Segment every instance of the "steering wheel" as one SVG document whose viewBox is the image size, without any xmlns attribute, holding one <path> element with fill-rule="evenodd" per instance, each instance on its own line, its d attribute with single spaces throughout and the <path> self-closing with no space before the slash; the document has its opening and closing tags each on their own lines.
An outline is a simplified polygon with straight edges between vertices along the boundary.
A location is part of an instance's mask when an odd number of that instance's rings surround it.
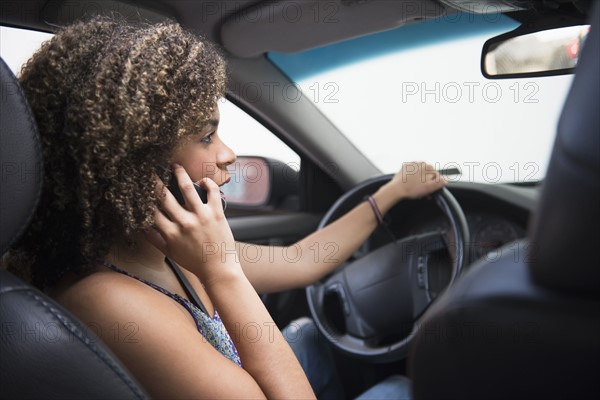
<svg viewBox="0 0 600 400">
<path fill-rule="evenodd" d="M 469 229 L 464 213 L 455 198 L 447 189 L 443 188 L 429 196 L 439 207 L 449 222 L 450 232 L 439 231 L 416 235 L 386 244 L 351 262 L 344 263 L 328 276 L 306 288 L 308 304 L 313 318 L 320 332 L 337 348 L 346 354 L 373 362 L 392 362 L 406 357 L 410 343 L 417 331 L 420 318 L 434 299 L 429 290 L 428 265 L 446 248 L 451 255 L 452 268 L 448 286 L 452 285 L 467 262 L 467 245 L 469 241 Z M 363 182 L 343 195 L 328 211 L 319 224 L 319 230 L 344 214 L 391 179 L 394 175 L 386 175 Z"/>
</svg>

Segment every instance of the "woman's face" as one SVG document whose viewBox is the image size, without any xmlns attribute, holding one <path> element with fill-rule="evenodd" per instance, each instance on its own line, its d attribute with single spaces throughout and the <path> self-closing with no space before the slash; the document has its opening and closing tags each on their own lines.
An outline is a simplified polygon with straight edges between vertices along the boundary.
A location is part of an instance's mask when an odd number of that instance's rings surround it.
<svg viewBox="0 0 600 400">
<path fill-rule="evenodd" d="M 208 124 L 203 127 L 199 132 L 187 138 L 184 144 L 179 147 L 174 154 L 172 161 L 178 163 L 183 166 L 193 181 L 197 182 L 205 177 L 210 178 L 220 186 L 228 182 L 230 178 L 227 170 L 227 166 L 235 162 L 236 158 L 235 154 L 220 138 L 217 133 L 220 116 L 219 111 L 217 107 Z"/>
</svg>

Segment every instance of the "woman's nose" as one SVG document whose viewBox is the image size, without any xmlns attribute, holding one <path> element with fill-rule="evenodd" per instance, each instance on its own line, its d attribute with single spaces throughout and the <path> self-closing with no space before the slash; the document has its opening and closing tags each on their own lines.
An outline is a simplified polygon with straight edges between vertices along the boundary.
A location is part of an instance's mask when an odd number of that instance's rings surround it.
<svg viewBox="0 0 600 400">
<path fill-rule="evenodd" d="M 232 164 L 236 161 L 236 155 L 233 150 L 224 143 L 222 141 L 222 147 L 219 152 L 219 155 L 218 162 L 220 166 L 225 167 Z"/>
</svg>

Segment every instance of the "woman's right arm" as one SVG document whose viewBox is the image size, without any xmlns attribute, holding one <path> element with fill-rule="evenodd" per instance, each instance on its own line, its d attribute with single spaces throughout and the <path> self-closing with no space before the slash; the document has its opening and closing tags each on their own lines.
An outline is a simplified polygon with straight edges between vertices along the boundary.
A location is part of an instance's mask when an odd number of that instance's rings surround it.
<svg viewBox="0 0 600 400">
<path fill-rule="evenodd" d="M 203 182 L 208 191 L 208 201 L 205 205 L 197 196 L 191 180 L 183 168 L 177 165 L 174 170 L 186 202 L 185 207 L 180 206 L 170 192 L 166 191 L 161 210 L 157 210 L 155 216 L 155 228 L 148 233 L 148 239 L 164 253 L 181 265 L 198 276 L 205 288 L 235 344 L 245 369 L 268 398 L 314 398 L 314 394 L 306 377 L 294 354 L 270 316 L 256 292 L 243 273 L 235 249 L 235 241 L 223 213 L 218 185 L 208 179 Z"/>
</svg>

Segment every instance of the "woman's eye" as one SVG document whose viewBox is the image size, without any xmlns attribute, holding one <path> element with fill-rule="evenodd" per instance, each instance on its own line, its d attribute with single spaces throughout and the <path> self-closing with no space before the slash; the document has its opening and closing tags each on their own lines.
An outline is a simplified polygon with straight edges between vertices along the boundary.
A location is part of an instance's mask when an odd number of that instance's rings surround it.
<svg viewBox="0 0 600 400">
<path fill-rule="evenodd" d="M 203 137 L 200 141 L 201 143 L 208 144 L 212 143 L 212 140 L 214 133 L 211 133 Z"/>
</svg>

